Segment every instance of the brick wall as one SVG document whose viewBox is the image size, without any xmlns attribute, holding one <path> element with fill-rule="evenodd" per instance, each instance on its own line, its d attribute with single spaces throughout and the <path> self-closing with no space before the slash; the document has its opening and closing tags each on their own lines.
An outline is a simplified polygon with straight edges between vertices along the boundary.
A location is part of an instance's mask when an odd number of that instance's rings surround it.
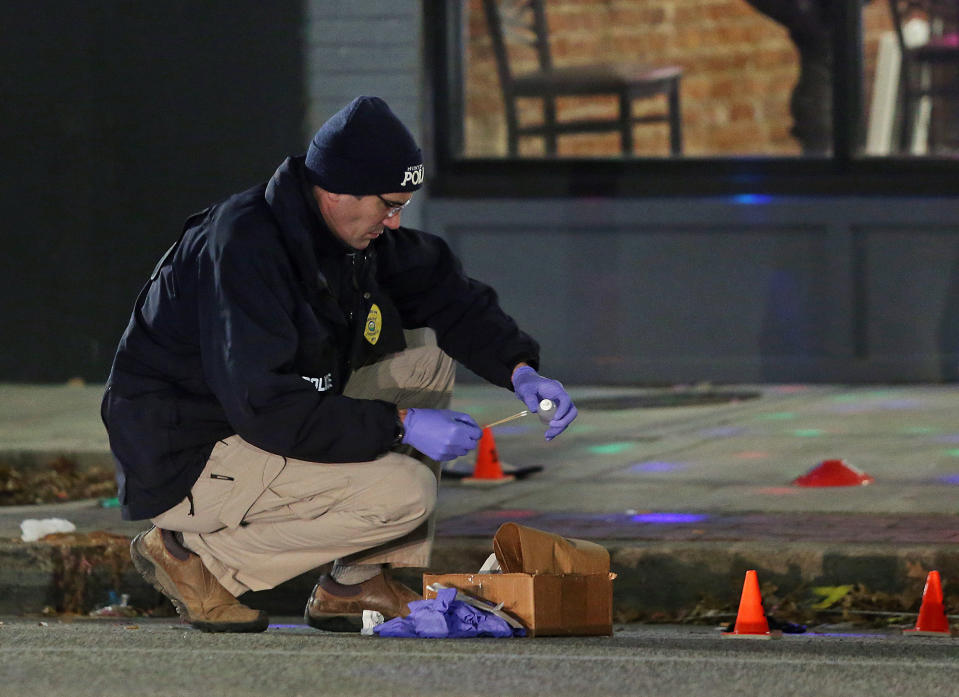
<svg viewBox="0 0 959 697">
<path fill-rule="evenodd" d="M 798 55 L 785 29 L 741 0 L 545 0 L 555 65 L 571 65 L 602 61 L 616 61 L 679 65 L 684 71 L 681 90 L 684 150 L 689 155 L 753 154 L 780 155 L 797 154 L 800 150 L 790 134 L 789 98 L 798 75 Z M 468 156 L 494 156 L 506 153 L 506 133 L 501 94 L 481 0 L 468 0 L 467 16 L 465 145 Z M 886 2 L 872 2 L 864 8 L 864 27 L 867 104 L 879 34 L 891 26 Z M 614 156 L 619 154 L 619 136 L 611 134 L 568 135 L 560 139 L 559 154 L 570 156 Z M 559 101 L 559 118 L 576 118 L 588 114 L 616 117 L 616 101 L 610 98 L 578 98 Z M 637 126 L 634 132 L 637 154 L 668 155 L 666 124 Z M 521 105 L 521 121 L 538 121 L 541 108 L 537 100 L 526 100 Z M 536 65 L 532 51 L 514 50 L 516 73 Z M 665 99 L 635 102 L 634 113 L 665 110 Z M 528 138 L 521 141 L 521 154 L 534 155 L 542 153 L 541 139 Z"/>
</svg>

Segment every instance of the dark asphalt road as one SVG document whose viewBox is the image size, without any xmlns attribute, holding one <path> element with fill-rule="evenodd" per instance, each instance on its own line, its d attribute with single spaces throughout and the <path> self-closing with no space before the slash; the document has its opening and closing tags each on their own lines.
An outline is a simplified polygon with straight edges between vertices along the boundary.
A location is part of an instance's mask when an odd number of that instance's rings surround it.
<svg viewBox="0 0 959 697">
<path fill-rule="evenodd" d="M 624 625 L 610 638 L 482 640 L 396 640 L 320 633 L 290 620 L 258 635 L 208 635 L 165 620 L 138 620 L 129 624 L 84 620 L 67 623 L 51 620 L 43 627 L 37 619 L 5 618 L 0 629 L 1 697 L 162 696 L 348 695 L 352 697 L 395 695 L 438 696 L 611 695 L 702 696 L 759 694 L 829 696 L 955 695 L 959 666 L 956 639 L 914 638 L 888 634 L 814 634 L 787 636 L 777 641 L 736 641 L 724 639 L 713 628 Z"/>
</svg>

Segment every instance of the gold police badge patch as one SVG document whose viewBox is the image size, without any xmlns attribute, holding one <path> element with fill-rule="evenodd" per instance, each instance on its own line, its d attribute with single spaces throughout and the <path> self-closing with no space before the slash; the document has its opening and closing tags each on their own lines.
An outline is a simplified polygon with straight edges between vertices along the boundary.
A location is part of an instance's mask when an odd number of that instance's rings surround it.
<svg viewBox="0 0 959 697">
<path fill-rule="evenodd" d="M 370 343 L 375 345 L 379 338 L 382 326 L 382 315 L 380 309 L 376 304 L 372 304 L 370 311 L 366 320 L 366 324 L 364 334 L 365 339 Z"/>
</svg>

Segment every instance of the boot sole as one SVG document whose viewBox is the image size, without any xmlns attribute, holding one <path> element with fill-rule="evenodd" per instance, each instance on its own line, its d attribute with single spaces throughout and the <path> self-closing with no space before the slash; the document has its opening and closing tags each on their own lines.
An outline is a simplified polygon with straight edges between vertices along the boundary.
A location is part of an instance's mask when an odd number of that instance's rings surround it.
<svg viewBox="0 0 959 697">
<path fill-rule="evenodd" d="M 201 631 L 213 633 L 228 632 L 261 632 L 267 629 L 269 621 L 262 611 L 259 618 L 251 622 L 237 623 L 222 623 L 199 621 L 192 621 L 186 604 L 168 588 L 175 588 L 175 585 L 160 565 L 154 562 L 145 551 L 140 550 L 141 539 L 150 531 L 145 531 L 137 535 L 131 543 L 130 549 L 131 559 L 135 567 L 142 577 L 158 591 L 170 600 L 179 616 L 185 621 Z"/>
<path fill-rule="evenodd" d="M 304 613 L 304 620 L 312 628 L 324 631 L 342 633 L 359 633 L 362 628 L 362 616 L 352 615 L 326 615 L 312 616 L 308 611 Z"/>
</svg>

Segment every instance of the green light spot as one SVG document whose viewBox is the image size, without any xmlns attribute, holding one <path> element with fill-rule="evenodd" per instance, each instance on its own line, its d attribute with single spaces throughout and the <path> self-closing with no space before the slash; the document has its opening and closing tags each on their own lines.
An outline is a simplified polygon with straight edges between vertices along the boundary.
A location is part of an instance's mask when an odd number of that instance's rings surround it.
<svg viewBox="0 0 959 697">
<path fill-rule="evenodd" d="M 765 420 L 790 420 L 796 417 L 793 412 L 774 412 L 772 413 L 764 414 L 757 418 Z"/>
<path fill-rule="evenodd" d="M 832 401 L 844 403 L 853 402 L 857 401 L 861 398 L 857 395 L 853 394 L 842 394 L 844 395 L 839 395 L 832 398 Z"/>
<path fill-rule="evenodd" d="M 946 455 L 947 454 L 954 457 L 959 457 L 959 449 L 951 449 L 946 451 Z"/>
<path fill-rule="evenodd" d="M 635 445 L 631 442 L 615 442 L 607 444 L 588 447 L 589 452 L 594 454 L 609 455 L 618 454 L 630 449 Z"/>
<path fill-rule="evenodd" d="M 451 408 L 463 412 L 473 415 L 486 413 L 491 411 L 491 407 L 484 405 L 465 402 L 460 403 L 458 402 L 454 402 Z"/>
<path fill-rule="evenodd" d="M 907 434 L 918 435 L 923 435 L 932 433 L 936 432 L 937 429 L 930 427 L 920 426 L 915 427 L 910 427 L 903 429 L 903 433 Z"/>
<path fill-rule="evenodd" d="M 800 437 L 817 437 L 823 435 L 824 431 L 820 429 L 798 429 L 793 432 L 795 436 Z"/>
</svg>

